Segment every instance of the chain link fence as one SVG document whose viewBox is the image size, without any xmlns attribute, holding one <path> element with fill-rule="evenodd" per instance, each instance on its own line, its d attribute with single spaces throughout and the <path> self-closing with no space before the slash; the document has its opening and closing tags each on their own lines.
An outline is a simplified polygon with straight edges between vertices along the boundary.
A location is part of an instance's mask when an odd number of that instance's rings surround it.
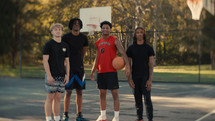
<svg viewBox="0 0 215 121">
<path fill-rule="evenodd" d="M 155 62 L 153 78 L 154 81 L 163 82 L 171 82 L 210 83 L 215 83 L 215 70 L 211 70 L 211 53 L 215 49 L 213 45 L 215 44 L 215 38 L 209 38 L 202 33 L 204 32 L 211 33 L 215 33 L 213 29 L 209 30 L 180 30 L 158 31 L 146 31 L 147 43 L 153 47 L 156 54 L 155 58 Z M 19 71 L 21 77 L 39 78 L 43 78 L 45 73 L 43 68 L 42 59 L 42 50 L 44 43 L 50 39 L 50 35 L 36 35 L 31 38 L 37 38 L 33 47 L 33 48 L 27 51 L 23 50 L 20 56 L 21 65 L 18 71 Z M 95 32 L 93 36 L 88 36 L 89 42 L 89 46 L 86 55 L 84 59 L 85 66 L 86 78 L 89 79 L 90 71 L 92 65 L 96 54 L 96 47 L 95 42 L 101 37 L 101 33 Z M 118 37 L 126 51 L 128 47 L 133 43 L 133 32 L 129 31 L 130 32 L 112 32 L 111 34 Z M 119 80 L 126 80 L 123 71 L 118 71 Z M 30 41 L 25 39 L 27 37 L 21 37 L 23 42 Z"/>
</svg>

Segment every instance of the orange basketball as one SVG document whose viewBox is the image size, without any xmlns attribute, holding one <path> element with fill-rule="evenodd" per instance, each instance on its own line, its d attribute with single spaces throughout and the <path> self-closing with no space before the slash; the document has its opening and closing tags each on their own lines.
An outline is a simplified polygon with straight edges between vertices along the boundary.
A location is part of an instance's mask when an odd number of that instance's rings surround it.
<svg viewBox="0 0 215 121">
<path fill-rule="evenodd" d="M 113 67 L 117 70 L 120 70 L 124 68 L 125 64 L 123 57 L 115 57 L 112 62 Z"/>
</svg>

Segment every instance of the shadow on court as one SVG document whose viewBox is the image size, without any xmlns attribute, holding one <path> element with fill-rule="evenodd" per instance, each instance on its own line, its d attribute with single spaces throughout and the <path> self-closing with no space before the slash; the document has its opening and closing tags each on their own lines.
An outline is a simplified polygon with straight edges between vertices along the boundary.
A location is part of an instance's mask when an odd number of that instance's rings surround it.
<svg viewBox="0 0 215 121">
<path fill-rule="evenodd" d="M 215 85 L 193 84 L 171 83 L 153 83 L 152 94 L 152 98 L 154 109 L 154 121 L 215 121 Z M 44 121 L 44 103 L 46 96 L 43 79 L 24 79 L 8 78 L 0 77 L 0 121 Z M 94 121 L 100 115 L 99 109 L 99 95 L 98 90 L 96 87 L 96 81 L 87 81 L 87 89 L 83 93 L 83 111 L 84 117 Z M 119 97 L 120 95 L 120 121 L 134 121 L 136 118 L 135 104 L 131 88 L 129 87 L 127 82 L 120 82 Z M 111 121 L 114 115 L 113 110 L 113 102 L 112 97 L 109 90 L 108 92 L 107 99 L 107 117 L 109 121 Z M 76 112 L 75 97 L 75 92 L 73 92 L 71 100 L 70 110 L 69 115 L 71 120 L 69 121 L 74 121 Z M 61 113 L 63 113 L 63 97 L 62 95 L 61 109 Z M 144 120 L 148 120 L 147 119 L 145 114 L 146 112 L 144 109 Z"/>
</svg>

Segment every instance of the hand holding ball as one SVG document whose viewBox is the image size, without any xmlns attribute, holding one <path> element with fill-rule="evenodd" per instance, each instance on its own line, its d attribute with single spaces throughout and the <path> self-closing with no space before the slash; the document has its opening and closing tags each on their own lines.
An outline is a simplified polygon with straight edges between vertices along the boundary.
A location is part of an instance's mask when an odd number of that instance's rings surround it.
<svg viewBox="0 0 215 121">
<path fill-rule="evenodd" d="M 125 61 L 124 61 L 123 57 L 115 57 L 112 62 L 113 67 L 117 70 L 119 70 L 123 69 L 125 65 Z"/>
</svg>

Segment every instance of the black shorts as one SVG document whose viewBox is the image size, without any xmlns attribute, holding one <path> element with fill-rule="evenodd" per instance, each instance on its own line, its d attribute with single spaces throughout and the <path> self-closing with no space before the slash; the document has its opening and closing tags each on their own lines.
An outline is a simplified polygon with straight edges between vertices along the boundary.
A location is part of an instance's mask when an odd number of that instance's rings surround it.
<svg viewBox="0 0 215 121">
<path fill-rule="evenodd" d="M 70 73 L 70 80 L 69 84 L 71 85 L 67 86 L 66 84 L 65 89 L 66 90 L 80 89 L 79 90 L 85 89 L 85 84 L 86 86 L 85 81 L 85 79 L 84 70 L 80 70 L 82 71 L 75 71 Z"/>
<path fill-rule="evenodd" d="M 107 73 L 98 73 L 97 76 L 97 85 L 99 89 L 107 89 L 111 90 L 115 89 L 119 89 L 118 79 L 117 72 L 109 72 Z"/>
</svg>

